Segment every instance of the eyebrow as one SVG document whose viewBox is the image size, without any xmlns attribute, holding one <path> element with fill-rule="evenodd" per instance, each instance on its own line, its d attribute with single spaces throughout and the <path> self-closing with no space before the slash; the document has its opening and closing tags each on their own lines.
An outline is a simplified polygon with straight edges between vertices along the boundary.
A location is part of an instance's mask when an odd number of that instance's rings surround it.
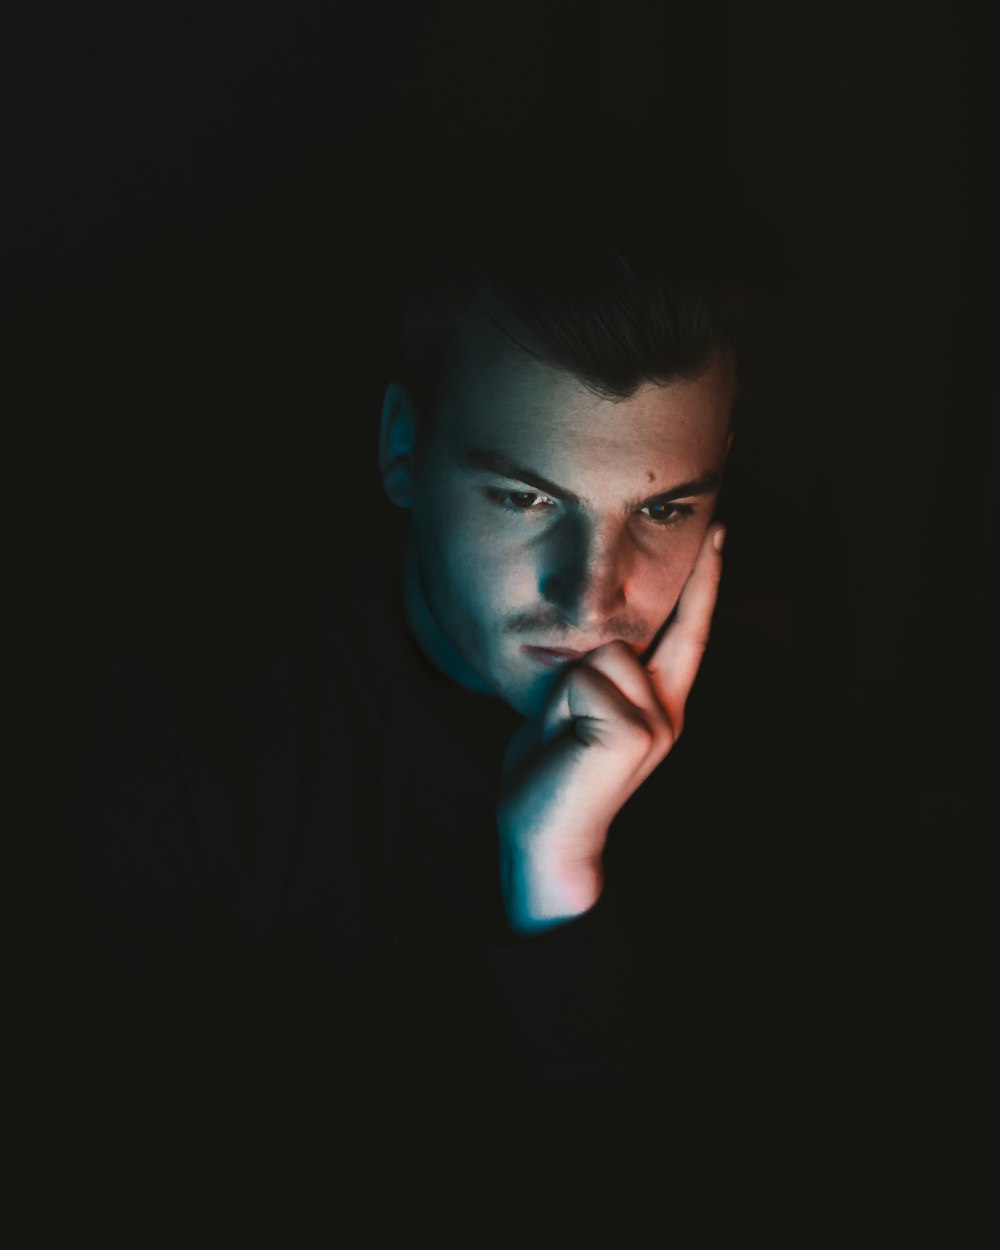
<svg viewBox="0 0 1000 1250">
<path fill-rule="evenodd" d="M 573 505 L 584 505 L 585 501 L 575 493 L 551 481 L 533 469 L 516 464 L 501 451 L 469 449 L 462 453 L 462 460 L 476 471 L 493 474 L 534 487 L 547 494 Z M 627 501 L 626 507 L 632 509 L 661 501 L 665 502 L 712 493 L 719 488 L 721 480 L 719 474 L 707 473 L 698 478 L 678 484 L 655 494 Z"/>
</svg>

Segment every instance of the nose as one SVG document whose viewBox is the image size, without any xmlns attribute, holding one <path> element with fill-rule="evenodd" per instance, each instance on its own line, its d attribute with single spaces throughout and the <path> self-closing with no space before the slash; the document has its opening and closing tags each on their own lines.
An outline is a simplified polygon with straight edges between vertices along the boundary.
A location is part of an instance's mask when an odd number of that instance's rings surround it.
<svg viewBox="0 0 1000 1250">
<path fill-rule="evenodd" d="M 540 586 L 541 594 L 571 625 L 582 631 L 593 630 L 620 612 L 626 602 L 626 588 L 630 567 L 628 539 L 619 531 L 577 518 L 561 527 L 562 533 L 553 533 Z"/>
</svg>

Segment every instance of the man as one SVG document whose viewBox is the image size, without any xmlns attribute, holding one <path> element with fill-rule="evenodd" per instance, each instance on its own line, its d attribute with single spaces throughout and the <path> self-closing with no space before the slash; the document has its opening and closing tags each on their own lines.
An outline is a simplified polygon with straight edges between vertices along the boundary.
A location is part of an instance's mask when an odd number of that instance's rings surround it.
<svg viewBox="0 0 1000 1250">
<path fill-rule="evenodd" d="M 668 776 L 709 635 L 722 565 L 723 528 L 713 518 L 730 443 L 737 374 L 731 308 L 718 285 L 649 254 L 551 237 L 542 246 L 461 253 L 414 281 L 397 375 L 385 392 L 378 454 L 386 496 L 411 518 L 399 564 L 362 562 L 336 589 L 337 604 L 319 638 L 308 637 L 263 680 L 221 694 L 131 663 L 117 664 L 83 774 L 78 843 L 81 872 L 77 974 L 81 993 L 142 1021 L 140 1043 L 192 1054 L 219 1036 L 269 1038 L 270 1054 L 310 1053 L 315 1068 L 409 1088 L 426 1081 L 608 1085 L 655 1066 L 661 999 L 677 993 L 677 967 L 663 958 L 714 925 L 722 907 L 701 891 L 726 896 L 725 872 L 706 872 L 705 846 L 673 830 L 704 821 L 706 765 L 695 757 Z M 715 937 L 679 961 L 694 980 Z M 747 778 L 756 756 L 728 721 Z M 698 916 L 693 927 L 678 925 L 686 905 Z M 719 765 L 739 785 L 724 750 Z"/>
<path fill-rule="evenodd" d="M 488 289 L 453 317 L 453 366 L 439 387 L 434 409 L 421 416 L 407 390 L 391 384 L 385 400 L 380 451 L 385 492 L 393 502 L 414 512 L 404 581 L 407 621 L 422 650 L 440 671 L 464 687 L 503 699 L 527 720 L 509 749 L 499 813 L 507 911 L 515 931 L 530 932 L 586 912 L 601 896 L 603 847 L 613 818 L 671 748 L 683 725 L 684 706 L 708 638 L 720 572 L 724 530 L 711 523 L 730 440 L 735 378 L 731 347 L 706 318 L 687 342 L 664 315 L 661 341 L 601 341 L 601 305 L 576 312 L 592 335 L 574 361 L 554 336 L 545 306 L 532 308 L 535 335 L 507 309 L 491 316 Z M 616 256 L 598 262 L 624 268 L 604 274 L 606 304 L 612 304 L 616 276 L 624 298 L 670 298 Z M 607 355 L 631 353 L 630 375 L 607 395 Z"/>
</svg>

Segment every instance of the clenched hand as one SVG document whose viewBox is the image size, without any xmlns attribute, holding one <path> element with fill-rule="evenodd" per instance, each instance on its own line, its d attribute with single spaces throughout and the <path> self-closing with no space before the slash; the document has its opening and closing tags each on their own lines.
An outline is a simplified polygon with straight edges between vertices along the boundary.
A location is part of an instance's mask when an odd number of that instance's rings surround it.
<svg viewBox="0 0 1000 1250">
<path fill-rule="evenodd" d="M 694 566 L 678 602 L 676 613 L 645 666 L 622 640 L 598 647 L 572 666 L 555 686 L 541 721 L 527 721 L 514 736 L 505 755 L 502 792 L 498 809 L 502 879 L 509 920 L 515 932 L 532 933 L 584 913 L 599 899 L 603 883 L 602 856 L 610 825 L 625 803 L 667 755 L 682 730 L 685 706 L 707 643 L 721 573 L 723 526 L 714 524 L 707 531 Z"/>
</svg>

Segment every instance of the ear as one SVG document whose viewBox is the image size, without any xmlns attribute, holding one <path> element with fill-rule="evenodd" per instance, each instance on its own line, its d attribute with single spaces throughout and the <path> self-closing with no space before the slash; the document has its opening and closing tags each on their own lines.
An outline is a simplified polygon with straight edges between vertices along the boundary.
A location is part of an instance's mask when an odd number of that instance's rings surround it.
<svg viewBox="0 0 1000 1250">
<path fill-rule="evenodd" d="M 413 461 L 416 432 L 416 409 L 407 391 L 397 383 L 391 382 L 386 389 L 382 408 L 379 447 L 379 463 L 384 489 L 389 500 L 398 507 L 407 508 L 412 507 L 413 485 Z"/>
</svg>

